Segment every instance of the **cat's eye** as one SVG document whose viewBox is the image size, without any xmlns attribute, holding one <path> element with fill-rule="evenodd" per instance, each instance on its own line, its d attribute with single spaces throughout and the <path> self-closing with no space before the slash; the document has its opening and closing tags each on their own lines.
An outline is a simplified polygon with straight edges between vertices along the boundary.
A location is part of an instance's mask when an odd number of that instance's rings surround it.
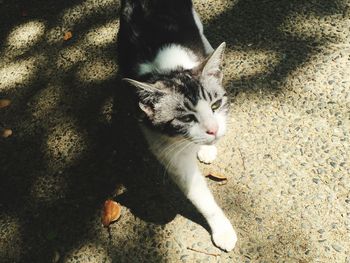
<svg viewBox="0 0 350 263">
<path fill-rule="evenodd" d="M 217 100 L 216 102 L 211 105 L 211 109 L 214 111 L 218 109 L 221 105 L 222 103 L 222 99 Z"/>
<path fill-rule="evenodd" d="M 182 121 L 183 122 L 189 123 L 190 122 L 197 121 L 196 117 L 192 114 L 189 114 L 178 118 L 178 120 Z"/>
</svg>

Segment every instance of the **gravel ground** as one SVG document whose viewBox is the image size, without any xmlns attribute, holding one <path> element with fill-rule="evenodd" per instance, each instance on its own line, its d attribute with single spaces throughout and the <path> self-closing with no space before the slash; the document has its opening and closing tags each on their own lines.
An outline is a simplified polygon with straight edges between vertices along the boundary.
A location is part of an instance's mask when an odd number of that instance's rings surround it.
<svg viewBox="0 0 350 263">
<path fill-rule="evenodd" d="M 12 105 L 0 110 L 0 125 L 13 129 L 13 135 L 0 140 L 0 262 L 240 262 L 350 263 L 350 257 L 350 43 L 350 4 L 348 0 L 219 0 L 215 1 L 195 0 L 195 5 L 204 21 L 207 36 L 214 46 L 226 40 L 228 48 L 225 64 L 225 85 L 233 97 L 228 134 L 219 144 L 219 158 L 211 165 L 202 167 L 205 172 L 214 171 L 228 176 L 227 185 L 207 180 L 217 200 L 235 226 L 239 239 L 236 248 L 231 253 L 224 253 L 213 246 L 204 220 L 165 175 L 162 169 L 148 152 L 133 121 L 124 117 L 118 74 L 116 47 L 119 0 L 74 0 L 70 1 L 38 0 L 0 0 L 0 98 L 11 99 Z M 113 198 L 122 204 L 122 217 L 108 229 L 101 227 L 100 215 L 102 203 L 108 198 Z M 127 191 L 119 195 L 115 193 L 118 185 L 123 185 Z M 64 40 L 64 33 L 72 31 L 72 38 Z"/>
</svg>

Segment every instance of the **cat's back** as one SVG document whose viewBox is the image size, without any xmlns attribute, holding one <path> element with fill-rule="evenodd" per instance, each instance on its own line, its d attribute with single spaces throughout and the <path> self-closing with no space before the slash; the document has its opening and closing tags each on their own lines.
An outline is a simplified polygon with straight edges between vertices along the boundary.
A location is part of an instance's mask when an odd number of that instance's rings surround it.
<svg viewBox="0 0 350 263">
<path fill-rule="evenodd" d="M 206 49 L 203 43 L 203 39 L 201 25 L 198 17 L 193 8 L 191 0 L 122 0 L 120 16 L 120 27 L 118 37 L 118 53 L 120 69 L 124 76 L 133 77 L 139 76 L 141 72 L 146 72 L 151 69 L 147 62 L 155 60 L 164 64 L 170 62 L 168 67 L 172 67 L 171 63 L 176 66 L 174 60 L 168 59 L 164 62 L 163 57 L 172 58 L 182 58 L 178 63 L 183 64 L 188 67 L 195 63 L 190 54 L 192 54 L 197 58 L 204 58 L 206 54 Z M 189 50 L 190 55 L 186 56 L 186 50 Z M 160 54 L 160 50 L 165 51 Z"/>
</svg>

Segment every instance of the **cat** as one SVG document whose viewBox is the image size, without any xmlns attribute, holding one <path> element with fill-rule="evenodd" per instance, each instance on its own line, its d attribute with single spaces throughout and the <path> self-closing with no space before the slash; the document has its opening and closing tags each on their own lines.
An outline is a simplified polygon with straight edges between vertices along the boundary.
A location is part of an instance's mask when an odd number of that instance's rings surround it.
<svg viewBox="0 0 350 263">
<path fill-rule="evenodd" d="M 229 104 L 227 95 L 222 85 L 223 74 L 221 68 L 226 43 L 222 43 L 214 50 L 203 33 L 203 26 L 199 17 L 194 8 L 191 0 L 121 0 L 120 26 L 118 34 L 118 59 L 120 72 L 127 87 L 135 90 L 137 103 L 139 108 L 140 125 L 151 151 L 163 165 L 170 175 L 172 179 L 204 217 L 210 227 L 213 241 L 215 245 L 225 251 L 231 251 L 236 244 L 237 236 L 229 220 L 215 201 L 197 164 L 197 158 L 204 163 L 210 163 L 216 158 L 217 152 L 215 144 L 225 133 Z"/>
</svg>

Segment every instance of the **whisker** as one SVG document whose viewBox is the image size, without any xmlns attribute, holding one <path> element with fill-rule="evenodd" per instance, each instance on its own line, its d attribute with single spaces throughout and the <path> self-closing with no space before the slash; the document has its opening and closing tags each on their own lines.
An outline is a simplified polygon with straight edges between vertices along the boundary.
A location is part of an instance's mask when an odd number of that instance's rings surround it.
<svg viewBox="0 0 350 263">
<path fill-rule="evenodd" d="M 173 162 L 176 157 L 187 148 L 193 144 L 193 142 L 189 141 L 191 142 L 189 142 L 180 150 L 173 156 L 171 158 L 166 166 L 164 170 L 164 172 L 163 176 L 165 176 L 165 175 L 168 170 L 170 166 Z"/>
<path fill-rule="evenodd" d="M 162 151 L 162 154 L 160 155 L 159 156 L 160 159 L 158 160 L 162 163 L 166 160 L 169 155 L 174 152 L 188 142 L 187 140 L 182 140 L 181 142 L 175 143 L 170 145 L 170 147 L 167 147 L 166 151 Z"/>
<path fill-rule="evenodd" d="M 186 139 L 182 139 L 179 141 L 177 141 L 173 143 L 171 143 L 164 148 L 159 154 L 159 155 L 163 155 L 163 153 L 167 151 L 167 150 L 173 146 L 183 142 L 187 140 Z"/>
</svg>

